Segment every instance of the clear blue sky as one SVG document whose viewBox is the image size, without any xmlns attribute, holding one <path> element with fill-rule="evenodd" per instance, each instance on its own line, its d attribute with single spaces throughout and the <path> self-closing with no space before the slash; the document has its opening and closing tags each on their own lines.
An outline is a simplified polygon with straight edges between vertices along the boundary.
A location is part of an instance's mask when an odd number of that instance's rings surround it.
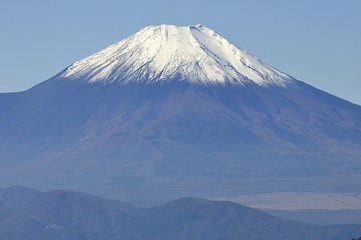
<svg viewBox="0 0 361 240">
<path fill-rule="evenodd" d="M 197 1 L 184 0 L 180 1 L 148 0 L 117 1 L 113 0 L 91 1 L 64 0 L 60 1 L 38 0 L 0 0 L 0 65 L 1 69 L 0 82 L 0 92 L 21 91 L 29 88 L 51 77 L 75 61 L 83 58 L 134 33 L 144 26 L 161 24 L 192 25 L 200 23 L 216 31 L 238 46 L 271 65 L 307 83 L 350 101 L 361 105 L 361 0 L 305 0 L 301 1 L 279 0 L 229 1 L 231 0 L 213 1 L 209 0 Z"/>
</svg>

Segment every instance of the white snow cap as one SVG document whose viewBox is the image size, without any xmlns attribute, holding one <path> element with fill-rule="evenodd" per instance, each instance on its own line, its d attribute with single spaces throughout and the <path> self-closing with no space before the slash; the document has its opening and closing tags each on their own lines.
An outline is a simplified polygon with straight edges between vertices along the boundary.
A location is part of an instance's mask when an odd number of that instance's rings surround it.
<svg viewBox="0 0 361 240">
<path fill-rule="evenodd" d="M 272 85 L 285 86 L 294 81 L 292 77 L 269 66 L 234 45 L 212 30 L 201 25 L 189 26 L 159 25 L 161 26 L 149 26 L 142 29 L 133 35 L 94 54 L 69 66 L 59 77 L 63 78 L 82 81 L 90 83 L 99 82 L 106 84 L 116 82 L 125 84 L 129 82 L 137 82 L 150 83 L 162 81 L 170 81 L 174 79 L 199 84 L 215 85 L 228 83 L 233 84 L 244 84 L 251 81 L 261 86 Z"/>
</svg>

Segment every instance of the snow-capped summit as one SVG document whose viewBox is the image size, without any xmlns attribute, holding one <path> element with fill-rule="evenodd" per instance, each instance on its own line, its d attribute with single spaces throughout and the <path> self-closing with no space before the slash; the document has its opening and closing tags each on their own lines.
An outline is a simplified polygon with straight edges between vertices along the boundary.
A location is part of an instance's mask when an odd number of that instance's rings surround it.
<svg viewBox="0 0 361 240">
<path fill-rule="evenodd" d="M 234 45 L 211 29 L 199 24 L 195 26 L 177 26 L 171 25 L 149 26 L 142 29 L 133 35 L 90 56 L 71 65 L 60 74 L 60 78 L 83 81 L 89 83 L 100 82 L 106 84 L 114 82 L 126 83 L 135 81 L 149 83 L 160 81 L 168 81 L 176 79 L 197 84 L 242 84 L 251 81 L 261 86 L 270 85 L 284 86 L 293 81 L 292 77 L 269 66 Z"/>
</svg>

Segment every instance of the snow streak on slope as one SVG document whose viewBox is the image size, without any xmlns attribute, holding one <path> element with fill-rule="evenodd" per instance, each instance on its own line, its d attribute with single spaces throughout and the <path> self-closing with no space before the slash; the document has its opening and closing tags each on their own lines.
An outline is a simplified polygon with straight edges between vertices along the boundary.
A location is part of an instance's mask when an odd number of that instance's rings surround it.
<svg viewBox="0 0 361 240">
<path fill-rule="evenodd" d="M 120 82 L 124 84 L 133 81 L 149 83 L 177 79 L 198 84 L 208 84 L 212 85 L 229 83 L 234 84 L 242 84 L 252 81 L 261 86 L 268 85 L 284 86 L 294 81 L 292 77 L 269 66 L 235 46 L 212 30 L 201 25 L 193 26 L 187 26 L 162 25 L 145 27 L 135 34 L 97 53 L 75 63 L 67 68 L 60 76 L 62 78 L 79 80 L 90 83 L 97 82 L 107 83 Z"/>
</svg>

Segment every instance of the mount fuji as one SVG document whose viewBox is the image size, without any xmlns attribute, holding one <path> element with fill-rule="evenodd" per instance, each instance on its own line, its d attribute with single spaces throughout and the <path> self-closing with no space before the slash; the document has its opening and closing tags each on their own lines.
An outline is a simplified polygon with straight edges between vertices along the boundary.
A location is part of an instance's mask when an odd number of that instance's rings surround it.
<svg viewBox="0 0 361 240">
<path fill-rule="evenodd" d="M 213 198 L 233 198 L 239 195 L 290 192 L 347 193 L 357 197 L 361 190 L 361 107 L 317 89 L 270 66 L 237 47 L 212 30 L 201 25 L 193 26 L 160 25 L 146 27 L 129 37 L 71 65 L 50 79 L 24 92 L 0 94 L 0 181 L 2 186 L 21 184 L 46 190 L 64 188 L 116 198 L 139 204 L 158 203 L 186 196 Z"/>
</svg>

